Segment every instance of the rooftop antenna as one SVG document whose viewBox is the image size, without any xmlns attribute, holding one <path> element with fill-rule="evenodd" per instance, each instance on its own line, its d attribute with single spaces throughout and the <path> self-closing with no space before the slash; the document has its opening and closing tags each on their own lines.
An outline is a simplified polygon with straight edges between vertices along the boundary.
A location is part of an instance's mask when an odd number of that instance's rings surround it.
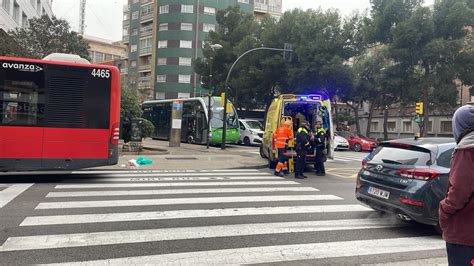
<svg viewBox="0 0 474 266">
<path fill-rule="evenodd" d="M 84 35 L 85 25 L 85 14 L 86 0 L 80 0 L 79 17 L 79 34 Z"/>
</svg>

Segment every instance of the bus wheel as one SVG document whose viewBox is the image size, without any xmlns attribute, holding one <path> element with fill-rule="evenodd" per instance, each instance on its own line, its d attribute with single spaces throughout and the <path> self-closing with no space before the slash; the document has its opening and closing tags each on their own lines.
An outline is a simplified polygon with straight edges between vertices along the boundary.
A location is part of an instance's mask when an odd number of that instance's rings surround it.
<svg viewBox="0 0 474 266">
<path fill-rule="evenodd" d="M 186 141 L 187 139 L 187 143 L 192 144 L 196 143 L 195 142 L 195 139 L 192 133 L 189 133 L 187 136 Z"/>
</svg>

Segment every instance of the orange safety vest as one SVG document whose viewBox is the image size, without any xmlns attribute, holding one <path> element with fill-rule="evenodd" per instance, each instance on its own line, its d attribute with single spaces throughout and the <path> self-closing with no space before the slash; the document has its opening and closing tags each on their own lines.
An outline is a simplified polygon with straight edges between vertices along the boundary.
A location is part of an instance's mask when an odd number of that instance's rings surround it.
<svg viewBox="0 0 474 266">
<path fill-rule="evenodd" d="M 291 138 L 291 132 L 290 128 L 284 125 L 283 125 L 278 128 L 275 131 L 273 135 L 273 142 L 275 147 L 278 148 L 285 148 L 288 140 Z"/>
</svg>

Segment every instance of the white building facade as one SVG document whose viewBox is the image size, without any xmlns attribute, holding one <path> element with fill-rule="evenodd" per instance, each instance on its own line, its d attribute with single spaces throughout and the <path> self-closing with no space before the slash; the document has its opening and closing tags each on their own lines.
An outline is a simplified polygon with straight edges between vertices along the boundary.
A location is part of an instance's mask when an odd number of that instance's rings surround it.
<svg viewBox="0 0 474 266">
<path fill-rule="evenodd" d="M 28 20 L 35 17 L 39 17 L 45 14 L 52 18 L 53 13 L 52 10 L 52 0 L 0 0 L 0 29 L 6 32 L 13 30 L 18 27 L 24 27 L 28 26 Z"/>
</svg>

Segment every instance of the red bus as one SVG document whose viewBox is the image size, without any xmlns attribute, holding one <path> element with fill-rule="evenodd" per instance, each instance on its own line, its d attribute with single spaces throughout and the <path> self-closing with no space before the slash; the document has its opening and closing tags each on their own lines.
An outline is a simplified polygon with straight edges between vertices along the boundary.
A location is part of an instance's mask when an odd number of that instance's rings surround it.
<svg viewBox="0 0 474 266">
<path fill-rule="evenodd" d="M 91 64 L 86 60 L 74 55 L 54 54 L 41 60 L 5 57 L 0 57 L 0 171 L 66 170 L 118 164 L 118 150 L 120 103 L 120 74 L 117 67 Z"/>
</svg>

